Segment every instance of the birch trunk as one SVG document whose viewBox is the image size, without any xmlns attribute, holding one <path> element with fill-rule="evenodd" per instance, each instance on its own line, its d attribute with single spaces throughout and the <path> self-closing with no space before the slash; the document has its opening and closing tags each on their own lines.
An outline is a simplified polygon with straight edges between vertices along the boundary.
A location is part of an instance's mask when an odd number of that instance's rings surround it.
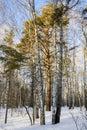
<svg viewBox="0 0 87 130">
<path fill-rule="evenodd" d="M 44 97 L 43 92 L 43 83 L 42 74 L 41 61 L 41 55 L 40 51 L 41 53 L 40 46 L 38 39 L 38 33 L 37 22 L 36 18 L 35 5 L 34 0 L 32 1 L 33 7 L 32 6 L 33 10 L 33 16 L 35 28 L 35 39 L 36 45 L 38 48 L 38 78 L 39 84 L 38 88 L 40 101 L 40 124 L 43 125 L 45 124 L 45 117 L 44 104 L 44 100 L 43 95 Z"/>
<path fill-rule="evenodd" d="M 52 98 L 53 96 L 52 100 L 53 98 L 52 105 L 52 124 L 56 124 L 56 102 L 57 88 L 58 82 L 57 78 L 58 80 L 57 75 L 58 77 L 57 72 L 57 52 L 56 39 L 56 28 L 54 24 L 54 38 L 53 36 L 55 48 L 54 61 L 55 65 L 54 68 L 54 72 L 53 85 Z"/>
<path fill-rule="evenodd" d="M 43 88 L 43 84 L 42 73 L 41 62 L 40 51 L 40 47 L 38 42 L 38 74 L 39 78 L 38 76 L 39 80 L 39 89 L 38 87 L 39 92 L 40 104 L 40 124 L 43 125 L 45 124 L 45 117 L 44 104 L 44 99 Z"/>
</svg>

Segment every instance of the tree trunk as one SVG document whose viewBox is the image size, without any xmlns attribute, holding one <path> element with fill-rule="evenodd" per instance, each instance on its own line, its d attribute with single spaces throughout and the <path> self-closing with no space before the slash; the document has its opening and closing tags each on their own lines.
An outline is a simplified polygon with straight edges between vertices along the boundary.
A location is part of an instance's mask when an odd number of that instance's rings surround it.
<svg viewBox="0 0 87 130">
<path fill-rule="evenodd" d="M 44 98 L 43 89 L 43 85 L 42 72 L 41 64 L 40 51 L 40 47 L 38 42 L 38 74 L 39 78 L 38 76 L 39 80 L 39 89 L 38 87 L 39 92 L 40 104 L 40 124 L 43 125 L 45 124 L 45 117 L 44 104 Z"/>
<path fill-rule="evenodd" d="M 50 63 L 50 58 L 48 59 L 48 63 L 47 76 L 47 80 L 48 78 L 47 83 L 47 87 L 46 100 L 46 111 L 50 111 L 51 109 L 51 76 Z"/>
<path fill-rule="evenodd" d="M 7 100 L 6 107 L 5 120 L 5 125 L 7 122 L 8 111 L 9 105 L 9 97 L 10 91 L 11 83 L 10 79 L 11 80 L 9 75 L 9 81 L 7 93 Z M 7 86 L 7 83 L 6 84 Z"/>
<path fill-rule="evenodd" d="M 86 65 L 85 52 L 86 48 L 84 46 L 84 92 L 85 102 L 85 106 L 87 112 L 87 92 L 86 79 Z"/>
<path fill-rule="evenodd" d="M 57 52 L 56 39 L 56 27 L 54 24 L 54 40 L 53 38 L 54 42 L 53 40 L 55 47 L 54 61 L 55 65 L 54 70 L 54 75 L 52 76 L 54 76 L 53 80 L 53 84 L 52 97 L 52 124 L 56 124 L 56 102 L 57 88 L 58 81 L 57 78 L 58 80 L 57 69 Z"/>
<path fill-rule="evenodd" d="M 40 124 L 43 125 L 45 124 L 45 117 L 44 104 L 44 98 L 43 95 L 44 97 L 43 92 L 43 83 L 42 74 L 41 61 L 41 53 L 39 52 L 41 52 L 39 43 L 38 38 L 38 31 L 37 24 L 36 15 L 35 8 L 35 4 L 34 0 L 32 2 L 33 7 L 32 5 L 33 12 L 33 16 L 35 29 L 35 41 L 38 48 L 38 78 L 39 84 L 38 88 L 40 101 Z"/>
<path fill-rule="evenodd" d="M 36 101 L 36 119 L 40 118 L 39 117 L 39 105 L 38 96 L 38 92 L 36 88 L 36 97 L 35 95 Z"/>
<path fill-rule="evenodd" d="M 63 26 L 62 21 L 63 23 L 62 19 L 63 21 L 62 16 L 61 14 L 60 21 L 60 53 L 59 66 L 59 85 L 57 86 L 58 88 L 58 92 L 57 90 L 58 94 L 57 101 L 57 105 L 56 118 L 56 123 L 59 123 L 60 121 L 61 110 L 62 96 L 62 64 L 63 50 Z"/>
<path fill-rule="evenodd" d="M 31 88 L 32 86 L 32 91 L 31 96 L 32 102 L 33 114 L 33 125 L 35 122 L 35 96 L 34 92 L 35 88 L 35 78 L 34 73 L 35 69 L 34 62 L 32 62 L 32 84 Z"/>
</svg>

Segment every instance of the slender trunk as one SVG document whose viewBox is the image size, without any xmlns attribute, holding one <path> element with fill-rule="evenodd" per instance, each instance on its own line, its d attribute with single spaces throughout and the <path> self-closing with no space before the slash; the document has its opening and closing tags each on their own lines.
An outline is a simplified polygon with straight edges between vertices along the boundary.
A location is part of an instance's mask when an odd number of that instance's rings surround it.
<svg viewBox="0 0 87 130">
<path fill-rule="evenodd" d="M 67 81 L 67 106 L 69 106 L 69 99 L 70 95 L 69 97 L 70 93 L 69 86 L 69 82 L 68 71 L 68 67 L 70 66 L 66 67 L 67 79 L 66 83 Z"/>
<path fill-rule="evenodd" d="M 27 113 L 30 120 L 31 126 L 33 123 L 32 122 L 32 118 L 31 117 L 28 109 L 24 104 L 24 108 L 25 108 Z"/>
<path fill-rule="evenodd" d="M 34 75 L 35 67 L 33 62 L 32 67 L 32 87 L 31 85 L 32 89 L 32 93 L 31 96 L 32 102 L 33 114 L 33 125 L 35 122 L 35 94 L 34 96 L 35 83 L 34 84 L 35 80 Z"/>
<path fill-rule="evenodd" d="M 5 125 L 7 122 L 8 111 L 9 105 L 9 100 L 10 88 L 11 83 L 10 80 L 11 80 L 9 75 L 9 81 L 7 93 L 7 102 L 6 107 L 5 120 Z M 6 85 L 7 85 L 7 84 L 6 83 Z"/>
<path fill-rule="evenodd" d="M 85 53 L 85 49 L 87 48 L 84 48 L 84 91 L 85 103 L 85 107 L 87 112 L 87 93 L 86 80 L 86 64 Z"/>
<path fill-rule="evenodd" d="M 36 99 L 36 119 L 40 118 L 39 117 L 39 105 L 38 96 L 38 92 L 36 88 L 36 97 L 35 95 Z"/>
<path fill-rule="evenodd" d="M 38 48 L 38 74 L 39 78 L 38 76 L 39 82 L 38 91 L 39 91 L 40 105 L 40 124 L 43 125 L 45 124 L 45 115 L 44 106 L 44 102 L 43 99 L 44 101 L 43 95 L 44 97 L 43 92 L 43 83 L 42 74 L 41 61 L 41 55 L 40 51 L 41 53 L 40 46 L 40 45 L 38 41 L 38 31 L 37 33 L 38 30 L 37 25 L 36 14 L 35 9 L 35 5 L 34 0 L 32 1 L 33 7 L 33 16 L 35 28 L 35 41 Z"/>
<path fill-rule="evenodd" d="M 51 109 L 51 79 L 50 72 L 48 72 L 48 84 L 47 89 L 46 102 L 46 111 L 50 111 Z"/>
<path fill-rule="evenodd" d="M 44 105 L 44 98 L 43 89 L 43 85 L 42 72 L 41 63 L 40 50 L 40 46 L 38 41 L 38 72 L 39 76 L 38 74 L 39 78 L 39 83 L 40 87 L 39 90 L 40 104 L 40 124 L 43 125 L 45 124 L 45 118 Z"/>
<path fill-rule="evenodd" d="M 62 65 L 63 51 L 63 22 L 62 24 L 63 21 L 62 16 L 61 14 L 60 21 L 60 53 L 59 66 L 59 80 L 58 91 L 57 104 L 56 118 L 56 123 L 59 123 L 60 122 L 61 108 L 62 103 L 61 105 L 62 101 Z"/>
<path fill-rule="evenodd" d="M 71 88 L 72 84 L 72 81 L 70 77 L 70 81 L 69 90 L 69 109 L 73 108 L 72 107 L 72 86 Z"/>
<path fill-rule="evenodd" d="M 46 100 L 46 111 L 50 111 L 51 109 L 51 75 L 50 62 L 50 56 L 48 54 L 48 62 L 47 75 L 47 80 L 48 78 L 47 83 L 47 87 Z"/>
<path fill-rule="evenodd" d="M 72 92 L 73 90 L 72 95 L 73 100 L 72 105 L 73 110 L 74 109 L 75 101 L 75 96 L 76 90 L 75 92 L 76 86 L 76 77 L 75 64 L 75 50 L 74 48 L 73 55 L 73 66 L 72 79 Z M 75 47 L 75 43 L 74 41 L 74 45 Z"/>
<path fill-rule="evenodd" d="M 57 89 L 57 85 L 58 83 L 57 78 L 58 80 L 57 75 L 58 77 L 57 72 L 57 52 L 56 39 L 56 27 L 54 24 L 54 39 L 53 37 L 54 41 L 55 49 L 54 60 L 55 66 L 54 71 L 54 75 L 52 76 L 54 76 L 53 80 L 53 84 L 52 97 L 53 97 L 52 100 L 52 124 L 56 124 L 56 101 Z"/>
</svg>

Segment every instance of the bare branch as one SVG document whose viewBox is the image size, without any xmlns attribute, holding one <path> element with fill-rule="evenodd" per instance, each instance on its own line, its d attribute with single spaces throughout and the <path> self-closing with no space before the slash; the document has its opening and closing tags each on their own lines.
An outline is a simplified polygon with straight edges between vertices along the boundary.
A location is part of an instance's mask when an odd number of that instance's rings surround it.
<svg viewBox="0 0 87 130">
<path fill-rule="evenodd" d="M 71 9 L 76 6 L 79 2 L 79 0 L 77 0 L 75 4 L 74 4 L 70 7 L 67 8 L 70 9 Z"/>
</svg>

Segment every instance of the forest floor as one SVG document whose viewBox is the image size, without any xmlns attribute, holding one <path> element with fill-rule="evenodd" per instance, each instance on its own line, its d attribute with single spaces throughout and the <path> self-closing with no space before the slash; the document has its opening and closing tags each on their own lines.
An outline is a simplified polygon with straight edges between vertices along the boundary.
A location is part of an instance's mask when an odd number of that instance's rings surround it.
<svg viewBox="0 0 87 130">
<path fill-rule="evenodd" d="M 27 115 L 25 110 L 23 109 L 19 110 L 21 111 L 15 110 L 11 111 L 10 109 L 8 112 L 8 120 L 7 124 L 4 124 L 5 113 L 5 109 L 0 109 L 0 130 L 87 130 L 86 124 L 87 126 L 87 120 L 85 119 L 84 112 L 84 108 L 82 112 L 81 113 L 80 108 L 76 108 L 72 110 L 70 110 L 66 107 L 64 107 L 62 108 L 61 117 L 61 122 L 59 124 L 53 125 L 52 125 L 51 121 L 52 117 L 52 113 L 51 112 L 47 112 L 45 113 L 46 119 L 45 117 L 46 121 L 46 125 L 40 126 L 39 124 L 39 120 L 38 118 L 35 122 L 35 125 L 31 126 L 30 127 L 30 123 L 28 115 Z"/>
</svg>

